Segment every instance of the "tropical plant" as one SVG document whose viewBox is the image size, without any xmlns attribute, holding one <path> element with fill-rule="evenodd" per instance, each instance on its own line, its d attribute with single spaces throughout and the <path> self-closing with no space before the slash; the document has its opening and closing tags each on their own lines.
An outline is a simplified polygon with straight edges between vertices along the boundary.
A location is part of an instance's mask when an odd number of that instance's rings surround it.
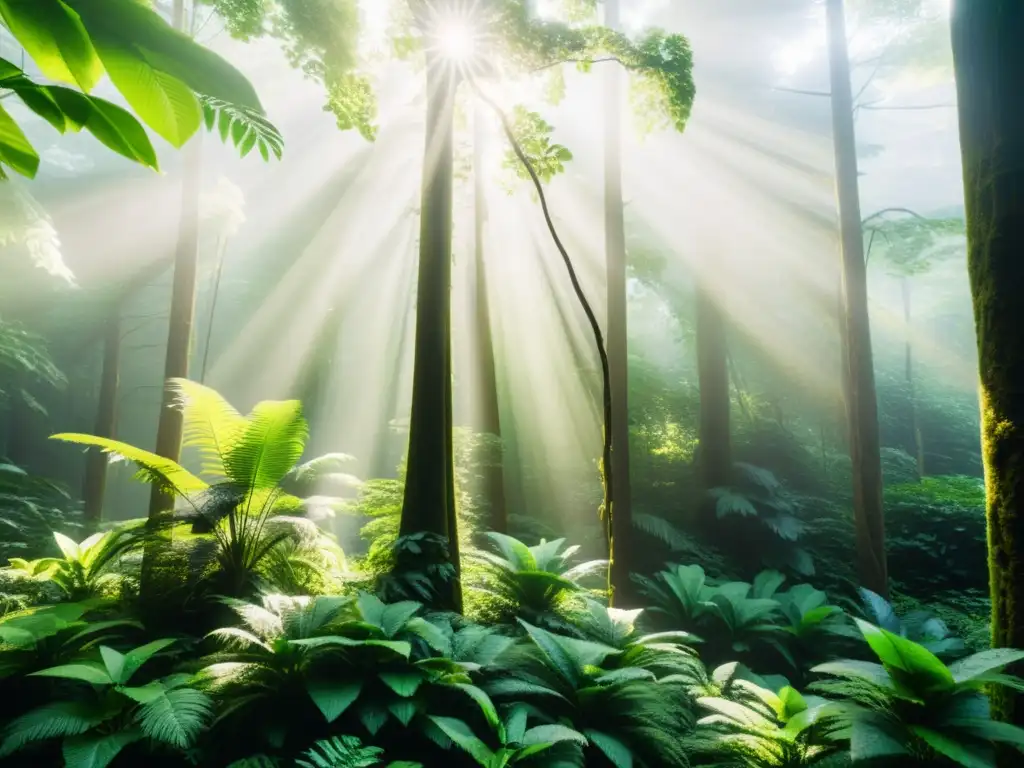
<svg viewBox="0 0 1024 768">
<path fill-rule="evenodd" d="M 702 697 L 697 700 L 698 705 L 712 713 L 698 720 L 697 731 L 689 741 L 695 755 L 723 768 L 796 768 L 812 765 L 836 753 L 844 746 L 840 726 L 836 716 L 837 704 L 818 697 L 804 696 L 788 685 L 776 693 L 743 679 L 736 681 L 730 697 Z"/>
<path fill-rule="evenodd" d="M 514 626 L 518 618 L 539 626 L 571 633 L 575 630 L 566 615 L 587 591 L 579 582 L 607 569 L 607 560 L 593 560 L 574 565 L 570 564 L 580 546 L 567 546 L 564 538 L 541 542 L 531 547 L 508 535 L 489 531 L 483 536 L 496 552 L 482 551 L 473 554 L 485 566 L 470 587 L 492 598 L 491 608 L 496 612 L 496 621 Z"/>
<path fill-rule="evenodd" d="M 651 767 L 688 765 L 681 741 L 691 722 L 689 699 L 684 682 L 674 675 L 655 682 L 642 670 L 624 674 L 622 670 L 607 671 L 601 667 L 612 657 L 622 655 L 622 651 L 604 644 L 558 635 L 519 620 L 528 636 L 502 656 L 502 674 L 482 685 L 497 702 L 506 702 L 511 698 L 533 704 L 546 716 L 549 723 L 564 723 L 585 736 L 590 745 L 585 752 L 587 764 L 637 765 Z"/>
<path fill-rule="evenodd" d="M 943 758 L 956 764 L 973 767 L 995 766 L 993 744 L 1024 749 L 1024 728 L 991 719 L 986 689 L 1004 687 L 1021 691 L 1024 681 L 1001 671 L 1003 667 L 1024 658 L 1024 651 L 1000 648 L 983 651 L 947 665 L 920 644 L 857 618 L 855 622 L 879 663 L 843 659 L 819 665 L 811 671 L 829 678 L 811 687 L 844 704 L 838 711 L 843 724 L 850 728 L 850 757 L 854 762 L 888 760 L 900 765 L 911 763 L 930 765 Z"/>
<path fill-rule="evenodd" d="M 124 524 L 110 531 L 97 533 L 78 543 L 60 533 L 54 533 L 53 537 L 61 553 L 62 557 L 46 557 L 31 561 L 20 558 L 11 558 L 9 567 L 37 580 L 50 581 L 59 587 L 67 600 L 80 600 L 106 594 L 115 594 L 121 584 L 130 574 L 130 569 L 125 567 L 124 559 L 140 549 L 143 544 L 139 524 Z"/>
<path fill-rule="evenodd" d="M 88 600 L 83 602 L 38 606 L 13 612 L 0 619 L 0 680 L 45 668 L 68 663 L 102 642 L 108 642 L 130 629 L 141 629 L 142 625 L 135 620 L 121 617 L 101 618 L 104 606 L 100 600 Z"/>
<path fill-rule="evenodd" d="M 299 401 L 263 401 L 245 418 L 214 390 L 186 380 L 172 380 L 184 411 L 184 445 L 198 450 L 203 472 L 213 483 L 200 479 L 176 462 L 114 439 L 80 434 L 57 434 L 53 439 L 95 447 L 139 466 L 138 477 L 182 502 L 175 514 L 161 521 L 165 529 L 187 524 L 196 536 L 192 566 L 222 594 L 240 596 L 250 592 L 268 577 L 284 556 L 313 554 L 307 566 L 318 558 L 329 562 L 332 549 L 317 526 L 304 516 L 310 512 L 329 508 L 332 501 L 319 496 L 305 501 L 284 491 L 284 483 L 297 483 L 301 477 L 319 472 L 312 464 L 296 466 L 304 450 L 309 431 Z M 333 461 L 323 460 L 324 466 L 334 467 Z"/>
<path fill-rule="evenodd" d="M 954 658 L 964 655 L 966 647 L 962 639 L 952 635 L 947 625 L 940 618 L 925 610 L 915 610 L 902 617 L 898 615 L 892 605 L 880 595 L 861 587 L 859 591 L 862 601 L 861 607 L 865 617 L 875 625 L 887 631 L 905 638 L 920 645 L 940 658 Z"/>
<path fill-rule="evenodd" d="M 183 751 L 191 747 L 213 711 L 209 696 L 193 686 L 193 677 L 187 674 L 175 674 L 132 685 L 142 667 L 175 642 L 171 639 L 160 639 L 135 648 L 123 654 L 106 645 L 99 645 L 99 659 L 58 666 L 34 672 L 29 676 L 85 683 L 90 689 L 82 695 L 49 703 L 31 711 L 9 723 L 3 733 L 0 756 L 19 751 L 36 742 L 61 738 L 64 764 L 72 768 L 106 768 L 126 747 L 140 742 L 147 747 L 161 746 Z"/>
<path fill-rule="evenodd" d="M 728 529 L 728 536 L 739 553 L 756 558 L 767 568 L 785 568 L 804 576 L 814 575 L 813 561 L 808 551 L 797 544 L 806 527 L 799 516 L 795 497 L 788 493 L 775 475 L 766 469 L 738 461 L 734 466 L 734 482 L 731 486 L 711 488 L 708 492 L 714 500 L 716 520 L 730 519 L 724 524 Z"/>
<path fill-rule="evenodd" d="M 47 78 L 79 88 L 39 84 L 11 62 L 0 58 L 0 88 L 19 97 L 27 108 L 60 132 L 87 130 L 114 152 L 156 170 L 158 157 L 143 127 L 132 114 L 109 101 L 88 95 L 105 73 L 142 121 L 175 147 L 180 147 L 199 129 L 203 119 L 203 96 L 214 111 L 227 104 L 246 117 L 245 130 L 268 135 L 274 146 L 280 146 L 280 134 L 264 120 L 262 106 L 250 83 L 232 65 L 171 27 L 153 8 L 131 0 L 44 0 L 39 3 L 4 2 L 0 9 L 4 24 Z M 0 149 L 0 164 L 22 175 L 35 177 L 40 161 L 38 153 L 7 110 L 0 108 L 0 121 L 4 126 Z M 236 140 L 244 151 L 248 142 Z"/>
<path fill-rule="evenodd" d="M 54 532 L 70 534 L 81 527 L 80 514 L 67 492 L 57 484 L 40 477 L 29 474 L 23 469 L 11 463 L 0 461 L 0 563 L 15 555 L 43 551 L 52 545 Z"/>
</svg>

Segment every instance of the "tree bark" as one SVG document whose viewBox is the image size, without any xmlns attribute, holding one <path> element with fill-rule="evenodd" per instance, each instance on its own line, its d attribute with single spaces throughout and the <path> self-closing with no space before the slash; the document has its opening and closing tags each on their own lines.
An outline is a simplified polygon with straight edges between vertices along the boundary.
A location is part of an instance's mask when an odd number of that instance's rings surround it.
<svg viewBox="0 0 1024 768">
<path fill-rule="evenodd" d="M 730 485 L 732 474 L 730 431 L 730 408 L 727 340 L 724 321 L 720 308 L 704 286 L 698 286 L 696 292 L 696 336 L 698 375 L 700 396 L 699 441 L 699 466 L 703 487 L 707 489 Z"/>
<path fill-rule="evenodd" d="M 413 387 L 406 478 L 400 528 L 401 536 L 424 532 L 437 534 L 447 539 L 452 562 L 459 572 L 459 552 L 455 500 L 452 434 L 451 294 L 453 205 L 453 117 L 456 82 L 454 69 L 450 63 L 428 53 L 427 70 L 427 122 L 422 189 L 419 271 L 417 289 Z M 438 597 L 456 610 L 461 608 L 458 579 L 454 579 L 450 593 Z"/>
<path fill-rule="evenodd" d="M 857 538 L 858 575 L 863 586 L 884 596 L 888 595 L 878 412 L 869 321 L 866 270 L 859 192 L 852 90 L 843 0 L 827 0 L 827 17 L 837 189 L 841 235 L 846 338 L 847 412 L 852 469 L 854 516 Z"/>
<path fill-rule="evenodd" d="M 995 647 L 1024 648 L 1024 306 L 1019 293 L 1024 281 L 1024 112 L 1020 98 L 1020 85 L 1024 80 L 1024 47 L 1020 46 L 1024 23 L 1024 6 L 1016 0 L 954 0 L 952 8 L 952 37 L 959 101 L 960 137 L 963 165 L 968 241 L 968 263 L 974 306 L 979 357 L 983 455 L 986 479 L 990 582 L 992 601 L 992 640 Z M 1024 707 L 1020 696 L 1000 687 L 992 692 L 994 711 L 1003 718 L 1024 726 Z"/>
<path fill-rule="evenodd" d="M 632 532 L 630 461 L 629 446 L 627 302 L 627 262 L 622 185 L 620 96 L 621 92 L 621 74 L 617 67 L 611 67 L 605 72 L 604 159 L 604 201 L 607 292 L 607 348 L 611 377 L 612 421 L 608 427 L 611 433 L 611 468 L 615 481 L 615 498 L 611 521 L 610 582 L 612 589 L 610 600 L 614 602 L 617 595 L 628 600 L 631 586 L 630 563 Z M 619 0 L 604 0 L 604 24 L 611 29 L 619 28 Z"/>
<path fill-rule="evenodd" d="M 94 434 L 101 437 L 116 438 L 117 408 L 121 351 L 121 310 L 119 304 L 115 304 L 106 325 L 103 347 L 104 351 L 99 396 Z M 83 493 L 85 519 L 88 526 L 93 527 L 101 523 L 108 462 L 108 454 L 93 448 L 88 455 Z"/>
<path fill-rule="evenodd" d="M 483 161 L 486 138 L 482 108 L 477 104 L 474 117 L 474 283 L 477 390 L 479 398 L 478 428 L 481 433 L 492 436 L 500 442 L 502 437 L 494 347 L 489 304 L 484 233 L 487 211 Z M 487 509 L 488 528 L 495 531 L 507 533 L 507 509 L 505 493 L 503 451 L 494 456 L 488 451 L 488 464 L 482 470 L 482 493 Z"/>
</svg>

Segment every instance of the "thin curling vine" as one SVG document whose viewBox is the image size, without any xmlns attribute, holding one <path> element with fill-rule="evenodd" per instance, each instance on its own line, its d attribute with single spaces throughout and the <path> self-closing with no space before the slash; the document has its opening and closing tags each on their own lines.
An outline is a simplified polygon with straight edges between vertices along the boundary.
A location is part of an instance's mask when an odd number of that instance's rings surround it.
<svg viewBox="0 0 1024 768">
<path fill-rule="evenodd" d="M 603 447 L 600 471 L 603 490 L 603 499 L 599 515 L 605 525 L 605 534 L 609 560 L 608 579 L 609 602 L 612 602 L 611 564 L 614 560 L 613 521 L 614 479 L 611 458 L 612 445 L 611 440 L 612 407 L 610 365 L 602 331 L 591 305 L 584 292 L 571 259 L 558 233 L 551 216 L 543 186 L 536 170 L 516 138 L 509 119 L 502 109 L 482 91 L 473 77 L 466 78 L 479 98 L 498 115 L 503 131 L 515 154 L 527 171 L 538 196 L 548 229 L 554 243 L 559 251 L 569 275 L 575 294 L 588 319 L 599 355 L 602 375 L 603 395 Z"/>
</svg>

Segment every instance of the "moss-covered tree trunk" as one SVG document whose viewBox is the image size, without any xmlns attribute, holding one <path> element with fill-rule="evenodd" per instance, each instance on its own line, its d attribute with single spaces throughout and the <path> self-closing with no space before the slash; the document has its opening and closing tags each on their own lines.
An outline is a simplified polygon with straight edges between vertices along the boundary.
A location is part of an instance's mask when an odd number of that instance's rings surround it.
<svg viewBox="0 0 1024 768">
<path fill-rule="evenodd" d="M 986 481 L 993 644 L 998 647 L 1024 648 L 1024 303 L 1020 294 L 1024 281 L 1024 104 L 1021 100 L 1021 85 L 1024 81 L 1024 5 L 1017 0 L 954 0 L 952 11 L 953 48 L 957 80 L 968 239 L 968 262 L 976 321 L 981 387 L 982 435 Z M 1024 726 L 1024 707 L 1019 694 L 1000 695 L 993 701 L 999 716 Z"/>
<path fill-rule="evenodd" d="M 861 216 L 851 80 L 843 0 L 826 0 L 837 191 L 841 228 L 847 386 L 846 399 L 852 469 L 854 514 L 856 532 L 858 574 L 861 585 L 882 595 L 888 595 L 878 411 L 868 308 L 866 265 Z"/>
<path fill-rule="evenodd" d="M 730 407 L 727 338 L 724 319 L 720 308 L 706 287 L 698 286 L 695 293 L 696 315 L 696 339 L 698 374 L 700 396 L 699 441 L 699 468 L 702 485 L 705 490 L 729 485 L 731 480 Z"/>
<path fill-rule="evenodd" d="M 458 572 L 459 558 L 455 498 L 452 433 L 451 272 L 453 213 L 453 119 L 456 72 L 451 63 L 427 53 L 427 121 L 423 171 L 413 384 L 406 480 L 400 527 L 401 536 L 424 532 L 440 535 L 447 539 L 451 558 Z M 461 601 L 456 579 L 450 593 L 440 596 L 441 601 L 459 609 Z"/>
<path fill-rule="evenodd" d="M 622 191 L 621 140 L 621 74 L 617 67 L 610 67 L 605 73 L 604 160 L 605 187 L 604 192 L 605 242 L 607 287 L 607 348 L 611 378 L 612 422 L 607 426 L 611 432 L 611 469 L 615 483 L 615 495 L 611 523 L 612 544 L 610 581 L 613 601 L 629 600 L 630 586 L 632 523 L 629 441 L 627 315 L 627 262 Z M 612 30 L 619 27 L 619 0 L 604 0 L 604 24 Z"/>
<path fill-rule="evenodd" d="M 484 232 L 487 215 L 486 192 L 484 180 L 484 149 L 486 138 L 482 109 L 478 104 L 474 117 L 474 301 L 475 307 L 474 338 L 476 349 L 477 390 L 479 401 L 477 427 L 481 433 L 492 436 L 500 442 L 502 436 L 498 392 L 497 377 L 487 278 Z M 482 495 L 487 508 L 487 525 L 492 531 L 507 532 L 507 511 L 502 450 L 495 454 L 488 450 L 487 463 L 482 469 Z"/>
<path fill-rule="evenodd" d="M 99 396 L 95 425 L 93 433 L 98 436 L 112 438 L 116 437 L 116 427 L 121 351 L 121 313 L 119 304 L 115 304 L 107 321 L 103 342 L 103 355 Z M 108 454 L 93 448 L 88 455 L 83 492 L 85 521 L 91 528 L 101 522 L 105 490 L 108 461 Z"/>
</svg>

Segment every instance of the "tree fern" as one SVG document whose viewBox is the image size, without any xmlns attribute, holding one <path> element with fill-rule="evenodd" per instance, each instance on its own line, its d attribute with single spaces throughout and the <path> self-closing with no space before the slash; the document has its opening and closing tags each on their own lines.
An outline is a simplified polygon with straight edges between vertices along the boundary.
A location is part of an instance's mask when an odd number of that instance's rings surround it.
<svg viewBox="0 0 1024 768">
<path fill-rule="evenodd" d="M 201 456 L 203 473 L 218 480 L 226 479 L 223 458 L 231 449 L 244 431 L 246 426 L 246 419 L 215 390 L 185 379 L 172 379 L 170 385 L 176 395 L 183 412 L 183 447 L 196 448 Z"/>
<path fill-rule="evenodd" d="M 212 701 L 204 692 L 189 687 L 169 685 L 165 683 L 154 689 L 152 697 L 145 702 L 136 715 L 137 720 L 143 733 L 156 741 L 181 749 L 191 746 L 212 714 Z"/>
<path fill-rule="evenodd" d="M 249 491 L 277 487 L 295 466 L 304 451 L 308 433 L 308 425 L 302 414 L 301 402 L 294 401 L 266 401 L 258 404 L 247 418 L 246 426 L 232 446 L 223 456 L 227 476 L 240 487 Z"/>
<path fill-rule="evenodd" d="M 343 735 L 319 741 L 296 762 L 296 766 L 303 768 L 367 768 L 378 765 L 384 750 L 378 747 L 364 746 L 357 737 Z"/>
</svg>

